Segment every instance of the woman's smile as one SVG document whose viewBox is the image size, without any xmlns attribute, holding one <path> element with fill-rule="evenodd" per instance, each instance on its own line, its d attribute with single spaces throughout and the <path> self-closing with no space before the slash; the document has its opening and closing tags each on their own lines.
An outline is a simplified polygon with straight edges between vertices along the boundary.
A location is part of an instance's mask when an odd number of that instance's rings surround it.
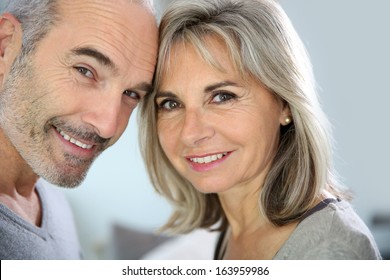
<svg viewBox="0 0 390 280">
<path fill-rule="evenodd" d="M 192 156 L 186 157 L 187 160 L 191 168 L 195 171 L 199 172 L 203 172 L 211 170 L 217 167 L 222 163 L 230 156 L 232 152 L 220 152 L 222 153 L 206 154 L 208 155 L 198 156 Z"/>
</svg>

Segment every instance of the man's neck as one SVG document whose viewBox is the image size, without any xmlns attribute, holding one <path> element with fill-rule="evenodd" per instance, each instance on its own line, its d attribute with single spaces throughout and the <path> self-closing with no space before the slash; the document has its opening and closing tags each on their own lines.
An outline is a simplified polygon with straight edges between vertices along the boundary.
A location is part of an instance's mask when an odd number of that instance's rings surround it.
<svg viewBox="0 0 390 280">
<path fill-rule="evenodd" d="M 34 186 L 39 178 L 25 161 L 2 133 L 0 128 L 0 202 L 16 213 L 24 219 L 31 223 L 39 226 L 41 221 L 41 210 L 40 199 Z"/>
</svg>

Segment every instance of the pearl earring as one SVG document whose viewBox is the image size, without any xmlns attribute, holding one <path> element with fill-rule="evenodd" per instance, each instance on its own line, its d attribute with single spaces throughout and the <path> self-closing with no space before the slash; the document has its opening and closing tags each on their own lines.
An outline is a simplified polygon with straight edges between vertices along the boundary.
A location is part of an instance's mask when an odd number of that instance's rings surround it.
<svg viewBox="0 0 390 280">
<path fill-rule="evenodd" d="M 285 120 L 285 124 L 287 125 L 291 123 L 292 119 L 290 117 L 286 117 Z"/>
</svg>

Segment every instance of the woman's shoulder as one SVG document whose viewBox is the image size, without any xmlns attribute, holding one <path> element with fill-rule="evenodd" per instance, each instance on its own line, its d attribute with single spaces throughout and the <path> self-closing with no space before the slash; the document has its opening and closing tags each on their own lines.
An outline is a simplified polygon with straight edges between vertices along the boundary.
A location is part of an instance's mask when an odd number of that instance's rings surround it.
<svg viewBox="0 0 390 280">
<path fill-rule="evenodd" d="M 323 237 L 328 236 L 334 238 L 344 239 L 348 235 L 369 235 L 371 238 L 371 233 L 365 223 L 355 211 L 350 203 L 344 200 L 331 199 L 321 210 L 315 212 L 304 219 L 298 226 L 301 230 L 313 232 L 317 231 L 323 235 Z"/>
<path fill-rule="evenodd" d="M 319 210 L 312 213 L 300 222 L 295 230 L 279 251 L 275 257 L 279 258 L 298 259 L 380 259 L 380 254 L 374 239 L 370 231 L 364 222 L 355 211 L 349 202 L 341 200 L 332 200 L 321 206 Z"/>
</svg>

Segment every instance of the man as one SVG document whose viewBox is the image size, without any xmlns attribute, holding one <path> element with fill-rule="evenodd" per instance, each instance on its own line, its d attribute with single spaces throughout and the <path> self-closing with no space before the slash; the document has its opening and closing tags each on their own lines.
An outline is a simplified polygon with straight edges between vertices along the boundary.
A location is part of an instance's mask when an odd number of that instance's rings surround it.
<svg viewBox="0 0 390 280">
<path fill-rule="evenodd" d="M 116 142 L 126 128 L 131 113 L 141 98 L 150 90 L 157 53 L 157 27 L 149 0 L 82 0 L 12 0 L 0 18 L 0 255 L 0 259 L 76 259 L 81 256 L 70 210 L 64 199 L 55 189 L 43 186 L 39 179 L 41 177 L 54 184 L 66 187 L 74 187 L 81 183 L 94 159 L 104 150 Z"/>
</svg>

